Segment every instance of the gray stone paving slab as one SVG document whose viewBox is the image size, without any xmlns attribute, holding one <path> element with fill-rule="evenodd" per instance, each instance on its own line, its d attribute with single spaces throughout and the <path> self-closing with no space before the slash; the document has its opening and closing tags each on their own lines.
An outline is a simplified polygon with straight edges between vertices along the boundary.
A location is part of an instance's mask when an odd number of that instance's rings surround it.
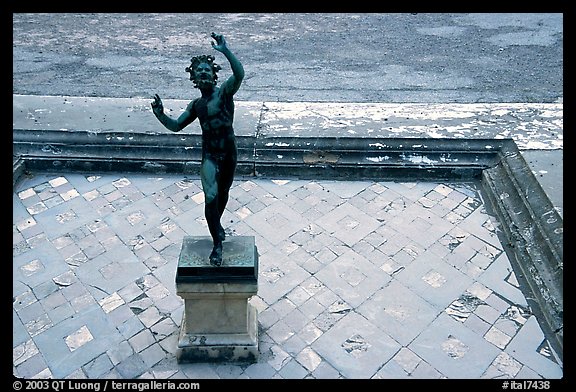
<svg viewBox="0 0 576 392">
<path fill-rule="evenodd" d="M 336 325 L 314 342 L 311 347 L 321 355 L 333 366 L 338 369 L 344 377 L 349 378 L 367 379 L 372 377 L 380 367 L 390 359 L 400 348 L 400 344 L 390 337 L 369 320 L 354 312 L 350 312 L 335 324 Z M 361 331 L 357 326 L 363 325 Z"/>
<path fill-rule="evenodd" d="M 112 370 L 114 366 L 107 354 L 102 354 L 86 365 L 83 368 L 84 371 L 89 378 L 100 378 Z"/>
<path fill-rule="evenodd" d="M 394 276 L 412 291 L 419 295 L 438 309 L 443 309 L 462 292 L 474 282 L 471 278 L 449 265 L 440 258 L 428 252 L 420 255 L 405 268 Z"/>
<path fill-rule="evenodd" d="M 324 268 L 315 275 L 322 283 L 329 287 L 337 295 L 354 308 L 359 306 L 375 292 L 383 287 L 390 281 L 391 277 L 386 273 L 355 252 L 350 250 L 331 262 Z"/>
<path fill-rule="evenodd" d="M 19 281 L 26 282 L 28 287 L 33 289 L 48 282 L 52 282 L 53 278 L 68 271 L 68 266 L 51 244 L 47 242 L 27 252 L 13 257 L 13 281 Z"/>
<path fill-rule="evenodd" d="M 124 287 L 127 281 L 131 281 L 136 279 L 149 271 L 147 267 L 141 263 L 130 263 L 116 262 L 112 260 L 108 254 L 103 254 L 78 267 L 76 274 L 87 284 L 95 290 L 91 290 L 96 297 L 108 295 Z"/>
<path fill-rule="evenodd" d="M 134 379 L 143 374 L 148 368 L 148 367 L 142 359 L 139 354 L 134 353 L 134 354 L 122 361 L 117 365 L 116 364 L 115 369 L 118 373 L 120 377 L 115 377 L 113 378 Z"/>
<path fill-rule="evenodd" d="M 502 296 L 512 303 L 524 307 L 528 306 L 526 298 L 520 289 L 519 284 L 515 277 L 515 273 L 511 269 L 507 262 L 502 262 L 507 257 L 503 254 L 486 269 L 486 271 L 478 277 L 478 281 L 482 283 Z"/>
<path fill-rule="evenodd" d="M 408 347 L 432 366 L 449 378 L 480 378 L 499 353 L 497 348 L 479 336 L 445 314 L 440 314 Z"/>
<path fill-rule="evenodd" d="M 537 319 L 533 316 L 528 318 L 524 326 L 512 340 L 506 348 L 506 352 L 516 359 L 532 369 L 538 369 L 538 373 L 545 378 L 553 379 L 562 377 L 562 373 L 558 367 L 554 365 L 554 355 L 546 345 L 544 337 L 539 329 Z"/>
<path fill-rule="evenodd" d="M 405 347 L 428 326 L 439 315 L 439 310 L 434 307 L 396 280 L 375 292 L 370 298 L 357 308 L 358 313 L 374 323 L 383 331 Z"/>
<path fill-rule="evenodd" d="M 352 246 L 364 237 L 376 229 L 379 225 L 378 221 L 352 205 L 348 204 L 342 204 L 327 214 L 319 218 L 316 223 L 321 226 L 338 239 L 347 245 Z"/>
<path fill-rule="evenodd" d="M 63 378 L 106 351 L 110 347 L 118 343 L 122 340 L 118 331 L 112 326 L 108 324 L 102 310 L 95 307 L 80 314 L 76 317 L 67 319 L 33 338 L 50 367 L 50 371 L 55 378 Z M 75 335 L 79 336 L 70 343 L 70 337 Z"/>
<path fill-rule="evenodd" d="M 281 298 L 287 293 L 302 282 L 309 277 L 309 273 L 289 258 L 276 251 L 270 251 L 268 254 L 270 258 L 270 262 L 265 265 L 259 265 L 259 280 L 258 284 L 259 296 L 268 303 L 273 304 Z"/>
<path fill-rule="evenodd" d="M 256 230 L 263 230 L 271 234 L 266 238 L 272 245 L 277 245 L 285 239 L 290 236 L 303 227 L 304 223 L 300 218 L 300 214 L 296 212 L 290 207 L 282 202 L 279 202 L 267 207 L 267 214 L 253 214 L 250 210 L 248 217 L 244 220 L 249 226 Z"/>
<path fill-rule="evenodd" d="M 13 314 L 13 325 L 12 329 L 13 333 L 12 340 L 13 338 L 13 346 L 15 347 L 20 345 L 29 340 L 29 336 L 24 325 L 21 320 L 17 315 L 14 309 Z M 16 357 L 14 361 L 16 364 Z"/>
</svg>

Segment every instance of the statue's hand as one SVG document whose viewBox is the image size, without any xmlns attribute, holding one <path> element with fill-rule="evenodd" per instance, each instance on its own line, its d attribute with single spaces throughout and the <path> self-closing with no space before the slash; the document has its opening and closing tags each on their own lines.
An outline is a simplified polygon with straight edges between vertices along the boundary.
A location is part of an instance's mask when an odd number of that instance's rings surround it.
<svg viewBox="0 0 576 392">
<path fill-rule="evenodd" d="M 163 105 L 161 99 L 158 94 L 155 94 L 154 96 L 154 100 L 151 104 L 151 106 L 153 110 L 154 113 L 157 114 L 163 113 Z"/>
<path fill-rule="evenodd" d="M 225 39 L 223 35 L 214 33 L 211 33 L 211 37 L 216 41 L 216 43 L 212 42 L 212 47 L 216 50 L 222 52 L 227 49 L 227 47 Z"/>
</svg>

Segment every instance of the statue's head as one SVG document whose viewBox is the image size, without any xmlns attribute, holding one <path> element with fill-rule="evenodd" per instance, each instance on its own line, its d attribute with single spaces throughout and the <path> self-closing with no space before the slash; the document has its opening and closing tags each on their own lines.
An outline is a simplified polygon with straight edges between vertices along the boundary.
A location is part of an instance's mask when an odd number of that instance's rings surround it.
<svg viewBox="0 0 576 392">
<path fill-rule="evenodd" d="M 211 86 L 215 86 L 218 78 L 217 73 L 221 68 L 218 64 L 214 63 L 214 56 L 210 55 L 200 55 L 192 58 L 190 67 L 186 67 L 185 71 L 190 73 L 190 80 L 192 80 L 195 88 L 202 88 Z"/>
</svg>

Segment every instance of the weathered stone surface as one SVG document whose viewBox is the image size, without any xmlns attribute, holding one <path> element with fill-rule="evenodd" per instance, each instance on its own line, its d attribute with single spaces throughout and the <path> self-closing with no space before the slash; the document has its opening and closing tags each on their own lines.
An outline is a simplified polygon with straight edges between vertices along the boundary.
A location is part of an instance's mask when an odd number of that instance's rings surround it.
<svg viewBox="0 0 576 392">
<path fill-rule="evenodd" d="M 258 260 L 254 237 L 246 236 L 229 237 L 223 244 L 223 264 L 219 266 L 210 265 L 209 256 L 212 246 L 211 237 L 184 236 L 182 250 L 179 258 L 176 279 L 177 294 L 184 299 L 185 307 L 178 341 L 177 358 L 179 362 L 232 361 L 255 361 L 258 357 L 258 332 L 257 309 L 247 301 L 257 293 Z"/>
</svg>

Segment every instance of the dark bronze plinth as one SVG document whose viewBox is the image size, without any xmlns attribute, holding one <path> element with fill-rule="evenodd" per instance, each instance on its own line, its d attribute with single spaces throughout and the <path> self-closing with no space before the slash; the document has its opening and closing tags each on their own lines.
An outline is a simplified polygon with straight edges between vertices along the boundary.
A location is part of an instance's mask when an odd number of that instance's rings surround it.
<svg viewBox="0 0 576 392">
<path fill-rule="evenodd" d="M 215 266 L 209 263 L 209 256 L 213 246 L 212 237 L 184 236 L 182 247 L 179 259 L 176 277 L 176 283 L 192 283 L 196 282 L 217 283 L 227 283 L 240 281 L 256 283 L 258 274 L 258 257 L 254 237 L 250 236 L 232 236 L 223 242 L 223 261 L 221 266 Z"/>
</svg>

